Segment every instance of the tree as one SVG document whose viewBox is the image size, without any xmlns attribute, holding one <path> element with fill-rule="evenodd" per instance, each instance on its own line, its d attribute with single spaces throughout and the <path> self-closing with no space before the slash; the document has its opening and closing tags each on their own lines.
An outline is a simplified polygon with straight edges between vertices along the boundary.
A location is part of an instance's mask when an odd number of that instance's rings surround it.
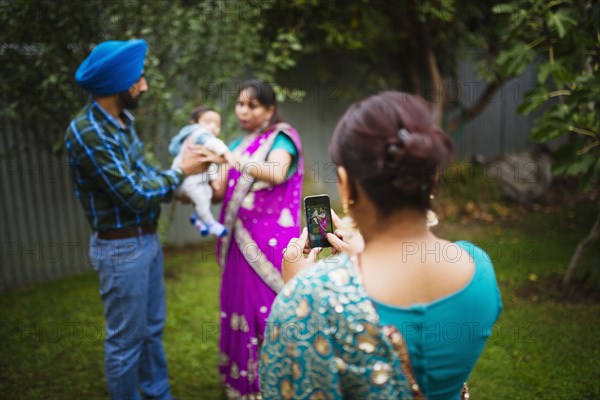
<svg viewBox="0 0 600 400">
<path fill-rule="evenodd" d="M 542 142 L 569 135 L 569 143 L 557 152 L 558 163 L 554 169 L 554 174 L 580 176 L 583 190 L 590 190 L 598 185 L 600 166 L 598 99 L 600 95 L 599 69 L 600 45 L 600 4 L 591 0 L 516 0 L 505 2 L 434 0 L 391 2 L 374 0 L 296 0 L 292 2 L 281 0 L 274 4 L 276 22 L 267 26 L 264 34 L 268 37 L 285 34 L 292 36 L 301 44 L 304 53 L 316 58 L 331 54 L 327 61 L 344 60 L 343 55 L 353 53 L 362 67 L 363 85 L 378 89 L 401 87 L 425 97 L 432 103 L 439 123 L 452 107 L 462 110 L 452 115 L 446 125 L 446 132 L 451 133 L 483 111 L 498 89 L 509 79 L 523 73 L 533 63 L 537 68 L 538 84 L 526 97 L 518 109 L 525 114 L 541 108 L 545 111 L 535 122 L 530 138 Z M 451 88 L 457 88 L 456 67 L 466 50 L 476 51 L 475 59 L 480 75 L 488 84 L 482 95 L 467 109 L 460 103 L 460 94 L 451 92 Z M 590 233 L 578 246 L 565 276 L 565 284 L 570 281 L 577 264 L 586 247 L 600 237 L 600 203 L 599 213 Z"/>
<path fill-rule="evenodd" d="M 271 24 L 266 26 L 264 35 L 269 38 L 285 35 L 292 37 L 301 45 L 302 53 L 296 52 L 290 56 L 297 59 L 301 54 L 322 59 L 330 71 L 332 64 L 347 61 L 346 55 L 353 55 L 361 68 L 361 86 L 378 90 L 399 87 L 420 95 L 432 102 L 438 123 L 452 109 L 461 109 L 460 113 L 453 113 L 446 126 L 448 132 L 452 133 L 483 111 L 506 80 L 523 72 L 517 68 L 508 72 L 497 63 L 497 57 L 501 49 L 499 29 L 491 6 L 496 2 L 445 0 L 432 0 L 392 2 L 381 0 L 364 1 L 360 0 L 279 0 L 273 6 Z M 483 94 L 468 108 L 461 103 L 461 83 L 457 81 L 457 66 L 460 59 L 466 57 L 467 50 L 476 52 L 480 72 L 488 84 Z"/>
<path fill-rule="evenodd" d="M 87 94 L 74 83 L 74 72 L 79 64 L 97 43 L 109 39 L 124 40 L 134 38 L 145 38 L 150 46 L 146 61 L 146 75 L 151 87 L 137 111 L 139 130 L 149 148 L 163 135 L 171 135 L 165 130 L 169 122 L 179 126 L 187 121 L 189 111 L 200 102 L 215 106 L 233 104 L 236 90 L 236 82 L 258 64 L 263 71 L 262 77 L 267 79 L 276 71 L 288 65 L 281 43 L 287 43 L 285 36 L 266 43 L 260 36 L 272 3 L 260 1 L 234 1 L 92 0 L 87 2 L 27 1 L 1 2 L 2 23 L 0 56 L 3 67 L 0 77 L 3 93 L 0 115 L 21 121 L 25 128 L 44 126 L 43 130 L 37 132 L 36 139 L 48 148 L 61 149 L 63 135 L 68 121 L 84 102 Z"/>
<path fill-rule="evenodd" d="M 499 54 L 499 61 L 510 74 L 510 69 L 520 69 L 535 60 L 537 68 L 537 86 L 526 95 L 518 110 L 525 114 L 540 109 L 544 110 L 543 114 L 535 120 L 535 125 L 530 136 L 534 141 L 543 142 L 567 136 L 568 142 L 556 152 L 557 162 L 552 171 L 557 175 L 574 176 L 580 177 L 582 190 L 587 191 L 598 188 L 600 177 L 600 72 L 600 3 L 589 0 L 516 0 L 494 6 L 494 12 L 504 17 L 503 22 L 508 28 L 504 35 L 505 49 Z M 578 244 L 562 281 L 565 285 L 571 282 L 578 264 L 586 249 L 600 238 L 600 202 L 599 198 L 597 216 L 587 237 Z"/>
<path fill-rule="evenodd" d="M 2 29 L 0 33 L 0 61 L 3 66 L 0 75 L 2 94 L 0 115 L 8 119 L 19 120 L 25 127 L 32 128 L 43 127 L 36 135 L 36 141 L 50 148 L 63 133 L 70 116 L 76 109 L 76 105 L 85 99 L 84 93 L 74 83 L 73 74 L 78 64 L 89 50 L 89 44 L 98 42 L 103 32 L 102 21 L 106 19 L 105 7 L 111 2 L 99 0 L 75 6 L 77 3 L 44 1 L 34 2 L 26 1 L 0 2 L 0 8 Z"/>
</svg>

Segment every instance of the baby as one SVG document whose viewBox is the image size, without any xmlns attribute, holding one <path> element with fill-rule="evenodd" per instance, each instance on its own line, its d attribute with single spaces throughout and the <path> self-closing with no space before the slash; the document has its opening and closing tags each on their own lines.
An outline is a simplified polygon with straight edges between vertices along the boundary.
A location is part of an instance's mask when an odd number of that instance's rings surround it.
<svg viewBox="0 0 600 400">
<path fill-rule="evenodd" d="M 193 143 L 202 145 L 218 155 L 222 155 L 227 159 L 231 158 L 231 153 L 225 143 L 216 137 L 220 134 L 221 118 L 216 111 L 206 106 L 200 106 L 193 110 L 189 124 L 183 127 L 172 139 L 169 146 L 169 153 L 175 157 L 173 161 L 172 168 L 178 167 L 181 161 L 181 151 L 184 143 L 190 135 Z M 220 238 L 227 233 L 227 229 L 215 219 L 210 210 L 212 191 L 209 182 L 215 178 L 217 169 L 212 164 L 208 171 L 186 177 L 176 193 L 178 195 L 184 195 L 190 198 L 194 205 L 195 211 L 190 217 L 190 221 L 199 231 L 202 237 L 210 233 Z"/>
</svg>

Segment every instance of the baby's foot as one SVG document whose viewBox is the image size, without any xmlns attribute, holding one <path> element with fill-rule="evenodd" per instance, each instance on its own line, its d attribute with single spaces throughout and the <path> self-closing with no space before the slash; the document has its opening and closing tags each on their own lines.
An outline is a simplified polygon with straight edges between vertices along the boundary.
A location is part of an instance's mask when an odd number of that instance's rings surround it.
<svg viewBox="0 0 600 400">
<path fill-rule="evenodd" d="M 208 231 L 212 234 L 218 237 L 221 237 L 227 234 L 227 230 L 224 225 L 221 224 L 217 222 L 215 222 L 208 227 Z"/>
<path fill-rule="evenodd" d="M 195 213 L 190 216 L 189 220 L 192 225 L 197 229 L 202 236 L 206 236 L 209 232 L 209 228 L 199 219 Z"/>
</svg>

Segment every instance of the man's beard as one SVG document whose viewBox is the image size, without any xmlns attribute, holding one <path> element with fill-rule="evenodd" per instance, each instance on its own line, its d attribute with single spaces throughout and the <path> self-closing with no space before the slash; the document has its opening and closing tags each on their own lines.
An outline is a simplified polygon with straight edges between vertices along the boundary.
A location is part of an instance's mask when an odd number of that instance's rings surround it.
<svg viewBox="0 0 600 400">
<path fill-rule="evenodd" d="M 122 92 L 118 93 L 118 101 L 120 106 L 124 109 L 133 110 L 138 107 L 139 99 L 141 97 L 141 93 L 140 93 L 134 98 L 131 94 L 129 90 L 127 90 Z"/>
</svg>

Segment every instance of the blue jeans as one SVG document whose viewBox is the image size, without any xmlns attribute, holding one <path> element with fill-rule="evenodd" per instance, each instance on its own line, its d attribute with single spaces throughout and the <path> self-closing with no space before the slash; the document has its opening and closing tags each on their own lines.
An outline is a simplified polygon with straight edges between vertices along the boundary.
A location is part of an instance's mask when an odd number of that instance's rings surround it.
<svg viewBox="0 0 600 400">
<path fill-rule="evenodd" d="M 136 400 L 141 399 L 138 388 L 145 399 L 171 399 L 170 388 L 168 381 L 167 363 L 162 340 L 162 334 L 166 316 L 165 288 L 163 274 L 163 254 L 157 234 L 142 236 L 135 238 L 112 240 L 101 240 L 94 233 L 90 240 L 90 256 L 94 269 L 98 272 L 100 283 L 100 295 L 104 304 L 104 313 L 106 322 L 105 353 L 105 369 L 109 392 L 111 399 Z"/>
</svg>

